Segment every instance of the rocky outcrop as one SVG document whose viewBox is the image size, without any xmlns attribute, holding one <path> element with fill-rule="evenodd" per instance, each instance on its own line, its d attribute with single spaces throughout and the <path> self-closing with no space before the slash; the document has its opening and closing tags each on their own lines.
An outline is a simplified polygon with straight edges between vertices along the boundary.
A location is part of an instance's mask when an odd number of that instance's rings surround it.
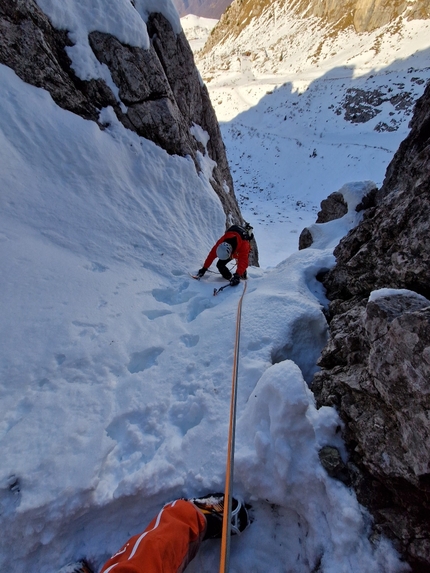
<svg viewBox="0 0 430 573">
<path fill-rule="evenodd" d="M 304 228 L 301 233 L 299 237 L 298 249 L 301 250 L 308 248 L 313 244 L 313 237 L 311 232 L 308 228 Z"/>
<path fill-rule="evenodd" d="M 326 285 L 332 298 L 349 299 L 356 296 L 365 297 L 373 290 L 384 287 L 409 289 L 430 298 L 430 176 L 430 85 L 418 102 L 412 123 L 410 135 L 401 145 L 388 168 L 383 186 L 376 195 L 376 206 L 366 211 L 362 223 L 348 235 L 335 250 L 337 263 L 336 268 L 327 278 Z"/>
<path fill-rule="evenodd" d="M 348 206 L 341 192 L 334 192 L 321 202 L 321 209 L 318 213 L 316 223 L 324 223 L 341 218 L 348 212 Z M 313 243 L 313 239 L 311 231 L 306 227 L 301 233 L 299 239 L 299 250 L 301 250 L 310 247 Z"/>
<path fill-rule="evenodd" d="M 393 113 L 406 110 L 408 111 L 413 108 L 414 101 L 410 92 L 405 91 L 399 94 L 392 95 L 388 90 L 384 91 L 380 89 L 366 90 L 355 88 L 350 88 L 346 90 L 346 94 L 341 106 L 345 112 L 344 116 L 345 120 L 354 123 L 365 123 L 381 113 L 383 105 L 389 103 L 393 106 Z M 381 123 L 375 127 L 375 131 L 395 131 L 398 126 L 396 120 L 392 119 L 390 124 L 384 130 Z M 336 113 L 342 113 L 339 107 Z"/>
<path fill-rule="evenodd" d="M 365 212 L 362 222 L 345 237 L 335 250 L 337 264 L 323 280 L 330 303 L 330 339 L 320 358 L 321 371 L 316 374 L 312 386 L 318 405 L 334 405 L 345 423 L 344 435 L 350 456 L 347 468 L 347 481 L 357 490 L 358 499 L 373 513 L 375 530 L 392 538 L 415 572 L 424 572 L 430 569 L 430 381 L 430 87 L 417 104 L 409 135 L 400 147 L 387 170 L 384 183 Z"/>
<path fill-rule="evenodd" d="M 324 223 L 341 218 L 347 213 L 348 209 L 348 205 L 344 198 L 342 193 L 338 192 L 334 192 L 321 202 L 321 209 L 318 213 L 316 223 Z"/>
<path fill-rule="evenodd" d="M 430 9 L 428 2 L 420 1 L 410 2 L 406 0 L 359 0 L 355 3 L 353 20 L 355 28 L 359 32 L 370 31 L 383 26 L 399 16 L 404 15 L 410 19 L 430 18 Z"/>
<path fill-rule="evenodd" d="M 5 0 L 0 5 L 0 62 L 12 68 L 23 81 L 47 90 L 58 105 L 88 119 L 98 121 L 98 109 L 110 105 L 118 109 L 118 104 L 110 89 L 101 80 L 81 81 L 75 75 L 70 66 L 71 62 L 64 48 L 71 45 L 67 32 L 55 30 L 48 19 L 33 0 L 26 2 L 22 1 Z"/>
<path fill-rule="evenodd" d="M 99 62 L 106 65 L 118 90 L 115 95 L 103 79 L 80 80 L 74 72 L 65 48 L 72 45 L 66 31 L 55 29 L 48 18 L 33 0 L 4 0 L 0 7 L 0 62 L 12 68 L 21 79 L 30 84 L 46 89 L 59 106 L 103 126 L 98 119 L 101 108 L 111 106 L 124 126 L 164 148 L 168 153 L 192 157 L 198 171 L 200 167 L 200 157 L 206 153 L 216 164 L 213 170 L 211 182 L 223 205 L 228 225 L 243 222 L 233 189 L 233 183 L 218 123 L 206 87 L 201 80 L 194 61 L 192 52 L 183 32 L 176 34 L 167 19 L 161 13 L 153 13 L 148 17 L 147 27 L 151 42 L 149 50 L 125 45 L 111 35 L 95 31 L 89 35 L 90 45 Z M 210 135 L 206 150 L 190 131 L 194 123 L 200 126 Z M 257 264 L 258 251 L 255 247 L 252 264 Z"/>
<path fill-rule="evenodd" d="M 430 562 L 430 486 L 429 476 L 430 422 L 427 416 L 430 406 L 430 301 L 405 290 L 398 294 L 393 293 L 368 302 L 357 304 L 333 318 L 330 328 L 331 338 L 319 361 L 322 370 L 314 377 L 313 390 L 320 404 L 331 405 L 337 408 L 345 422 L 344 437 L 349 448 L 350 456 L 342 481 L 354 487 L 361 503 L 370 509 L 375 519 L 375 531 L 394 539 L 398 548 L 417 571 L 427 570 Z"/>
<path fill-rule="evenodd" d="M 324 0 L 316 2 L 315 0 L 309 3 L 312 15 L 321 17 L 332 23 L 343 22 L 347 25 L 352 22 L 357 32 L 367 32 L 381 27 L 389 23 L 402 15 L 410 19 L 430 17 L 430 11 L 428 3 L 424 0 L 417 0 L 410 2 L 407 0 L 343 0 L 343 2 L 334 2 L 331 0 Z M 301 9 L 305 8 L 304 2 L 300 2 Z"/>
</svg>

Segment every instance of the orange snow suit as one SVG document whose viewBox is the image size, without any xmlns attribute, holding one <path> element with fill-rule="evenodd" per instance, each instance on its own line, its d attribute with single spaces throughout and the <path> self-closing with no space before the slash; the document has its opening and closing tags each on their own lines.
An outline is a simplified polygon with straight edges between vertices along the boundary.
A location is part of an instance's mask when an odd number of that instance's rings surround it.
<svg viewBox="0 0 430 573">
<path fill-rule="evenodd" d="M 206 517 L 191 502 L 184 500 L 177 500 L 165 505 L 156 518 L 154 518 L 144 532 L 133 537 L 112 557 L 105 564 L 100 573 L 182 573 L 190 561 L 195 557 L 206 530 Z"/>
<path fill-rule="evenodd" d="M 231 257 L 237 260 L 237 267 L 236 271 L 241 277 L 248 267 L 248 260 L 251 247 L 249 241 L 242 239 L 239 233 L 232 231 L 227 231 L 215 244 L 209 253 L 203 265 L 204 268 L 209 268 L 216 257 L 216 253 L 217 247 L 227 239 L 234 238 L 237 242 L 236 248 L 232 254 Z"/>
</svg>

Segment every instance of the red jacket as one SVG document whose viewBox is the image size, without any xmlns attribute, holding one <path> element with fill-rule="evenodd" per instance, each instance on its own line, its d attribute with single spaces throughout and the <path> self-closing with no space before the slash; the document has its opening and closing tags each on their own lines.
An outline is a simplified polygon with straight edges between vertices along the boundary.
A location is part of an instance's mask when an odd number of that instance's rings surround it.
<svg viewBox="0 0 430 573">
<path fill-rule="evenodd" d="M 218 240 L 209 253 L 204 263 L 204 268 L 209 268 L 216 257 L 216 251 L 218 246 L 227 239 L 235 238 L 237 242 L 237 246 L 231 257 L 237 260 L 237 267 L 236 271 L 240 276 L 245 272 L 248 266 L 248 260 L 250 249 L 250 242 L 241 238 L 239 234 L 233 231 L 228 231 Z"/>
<path fill-rule="evenodd" d="M 190 502 L 185 500 L 178 500 L 166 505 L 147 527 L 143 533 L 135 535 L 112 557 L 103 566 L 101 573 L 181 573 L 196 554 L 206 531 L 207 523 L 204 514 Z"/>
</svg>

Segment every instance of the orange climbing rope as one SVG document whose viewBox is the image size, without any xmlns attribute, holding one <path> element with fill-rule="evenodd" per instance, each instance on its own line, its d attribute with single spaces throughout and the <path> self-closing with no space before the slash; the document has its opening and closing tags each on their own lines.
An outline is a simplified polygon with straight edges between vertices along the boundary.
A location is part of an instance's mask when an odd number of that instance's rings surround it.
<svg viewBox="0 0 430 573">
<path fill-rule="evenodd" d="M 226 470 L 226 477 L 224 495 L 224 514 L 221 543 L 220 573 L 228 573 L 229 564 L 231 527 L 232 495 L 231 488 L 233 479 L 234 463 L 235 428 L 236 416 L 237 392 L 237 382 L 239 359 L 239 353 L 240 333 L 242 306 L 243 299 L 246 291 L 247 284 L 244 280 L 244 289 L 238 304 L 236 323 L 236 331 L 234 355 L 230 409 L 230 413 L 228 443 Z"/>
</svg>

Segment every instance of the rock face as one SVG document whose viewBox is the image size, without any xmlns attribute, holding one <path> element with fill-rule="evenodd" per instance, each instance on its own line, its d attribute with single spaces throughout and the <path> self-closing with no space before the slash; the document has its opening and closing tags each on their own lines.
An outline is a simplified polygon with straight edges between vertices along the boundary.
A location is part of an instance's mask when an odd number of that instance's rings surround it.
<svg viewBox="0 0 430 573">
<path fill-rule="evenodd" d="M 430 8 L 427 2 L 409 2 L 406 0 L 359 0 L 355 3 L 354 16 L 354 26 L 358 32 L 365 31 L 370 31 L 380 27 L 388 23 L 393 19 L 403 14 L 412 19 L 419 18 L 428 18 L 430 15 Z"/>
<path fill-rule="evenodd" d="M 355 487 L 359 499 L 373 514 L 375 531 L 390 536 L 415 572 L 430 571 L 430 257 L 430 85 L 422 98 L 418 101 L 408 137 L 401 145 L 388 168 L 383 186 L 376 194 L 375 204 L 366 210 L 362 222 L 344 238 L 335 250 L 337 264 L 323 280 L 330 302 L 330 339 L 319 360 L 322 370 L 315 375 L 312 387 L 319 405 L 335 405 L 345 423 L 344 434 L 350 457 L 347 466 L 347 482 Z"/>
<path fill-rule="evenodd" d="M 365 212 L 363 222 L 344 239 L 335 251 L 337 265 L 326 281 L 331 297 L 349 299 L 356 296 L 365 297 L 374 289 L 384 287 L 409 289 L 430 298 L 430 235 L 429 231 L 430 211 L 430 144 L 430 85 L 418 102 L 412 122 L 410 135 L 401 145 L 388 168 L 383 186 L 376 195 L 376 207 Z"/>
<path fill-rule="evenodd" d="M 418 18 L 428 18 L 430 15 L 430 11 L 428 3 L 424 1 L 416 0 L 412 2 L 405 0 L 343 0 L 343 2 L 333 2 L 333 0 L 324 0 L 319 2 L 315 1 L 311 2 L 311 10 L 313 15 L 322 17 L 332 22 L 337 22 L 352 23 L 357 32 L 371 31 L 387 24 L 402 14 L 411 19 Z"/>
<path fill-rule="evenodd" d="M 384 26 L 401 16 L 407 19 L 425 19 L 430 18 L 430 7 L 427 0 L 296 0 L 291 2 L 285 7 L 286 3 L 281 0 L 258 0 L 234 0 L 221 17 L 203 51 L 209 52 L 213 46 L 224 41 L 228 37 L 237 37 L 246 26 L 250 24 L 253 18 L 258 18 L 265 12 L 272 11 L 272 16 L 276 18 L 276 10 L 281 11 L 285 8 L 300 18 L 305 18 L 312 16 L 320 18 L 326 23 L 332 26 L 334 31 L 339 31 L 353 25 L 357 33 L 368 32 Z"/>
<path fill-rule="evenodd" d="M 151 45 L 149 50 L 124 45 L 113 36 L 95 31 L 90 34 L 89 41 L 96 58 L 108 67 L 118 91 L 116 96 L 102 79 L 83 81 L 75 75 L 65 48 L 72 45 L 66 31 L 56 30 L 34 0 L 3 0 L 0 6 L 0 62 L 12 68 L 23 81 L 47 90 L 58 105 L 85 118 L 97 122 L 102 129 L 98 114 L 103 107 L 112 106 L 123 125 L 162 147 L 169 153 L 192 157 L 199 171 L 199 155 L 206 152 L 202 144 L 189 132 L 194 123 L 200 126 L 211 136 L 207 145 L 207 154 L 216 164 L 212 175 L 211 184 L 222 202 L 226 216 L 226 224 L 244 223 L 234 194 L 233 183 L 218 123 L 206 87 L 200 79 L 191 50 L 183 32 L 176 34 L 167 19 L 160 13 L 150 14 L 147 24 Z M 258 264 L 258 251 L 254 247 L 252 264 Z"/>
<path fill-rule="evenodd" d="M 316 223 L 324 223 L 341 218 L 347 213 L 348 207 L 342 193 L 338 192 L 334 192 L 321 202 L 321 211 L 318 212 Z M 301 250 L 310 247 L 313 243 L 313 238 L 309 229 L 305 228 L 301 233 L 299 240 L 299 250 Z"/>
<path fill-rule="evenodd" d="M 348 207 L 342 193 L 338 192 L 334 192 L 321 202 L 321 211 L 317 214 L 317 218 L 316 223 L 324 223 L 341 218 L 347 213 Z"/>
</svg>

